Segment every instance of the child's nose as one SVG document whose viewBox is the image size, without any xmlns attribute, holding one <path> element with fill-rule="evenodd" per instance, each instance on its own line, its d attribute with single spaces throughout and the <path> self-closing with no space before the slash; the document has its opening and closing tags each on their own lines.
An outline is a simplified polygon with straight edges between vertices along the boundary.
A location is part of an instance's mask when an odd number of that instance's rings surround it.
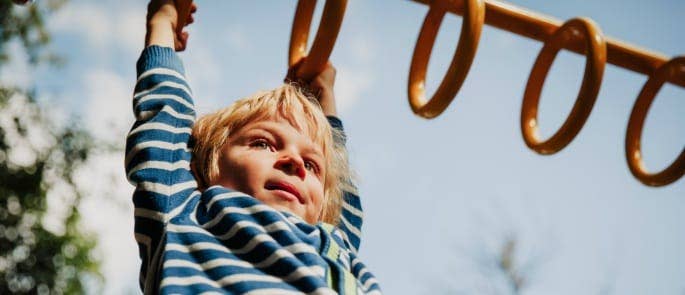
<svg viewBox="0 0 685 295">
<path fill-rule="evenodd" d="M 306 170 L 304 166 L 304 162 L 302 158 L 289 155 L 280 158 L 276 163 L 276 168 L 281 170 L 290 175 L 295 175 L 303 180 L 306 175 Z"/>
</svg>

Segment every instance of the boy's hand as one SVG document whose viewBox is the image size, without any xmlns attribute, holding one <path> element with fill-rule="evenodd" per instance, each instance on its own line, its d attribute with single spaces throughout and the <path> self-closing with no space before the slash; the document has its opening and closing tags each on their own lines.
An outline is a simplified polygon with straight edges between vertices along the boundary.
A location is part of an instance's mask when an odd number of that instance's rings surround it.
<svg viewBox="0 0 685 295">
<path fill-rule="evenodd" d="M 337 116 L 337 112 L 334 91 L 334 87 L 336 72 L 335 68 L 329 60 L 325 66 L 324 70 L 316 76 L 310 81 L 304 81 L 296 77 L 297 70 L 304 60 L 303 58 L 302 60 L 290 68 L 287 76 L 285 80 L 287 82 L 296 82 L 304 87 L 312 93 L 317 99 L 325 115 L 330 116 Z"/>
<path fill-rule="evenodd" d="M 173 48 L 177 51 L 183 51 L 186 47 L 189 34 L 181 29 L 186 26 L 194 22 L 193 14 L 197 8 L 196 4 L 189 0 L 152 0 L 148 5 L 147 22 L 146 47 L 152 45 L 156 45 Z M 182 21 L 178 17 L 187 17 L 188 18 Z"/>
</svg>

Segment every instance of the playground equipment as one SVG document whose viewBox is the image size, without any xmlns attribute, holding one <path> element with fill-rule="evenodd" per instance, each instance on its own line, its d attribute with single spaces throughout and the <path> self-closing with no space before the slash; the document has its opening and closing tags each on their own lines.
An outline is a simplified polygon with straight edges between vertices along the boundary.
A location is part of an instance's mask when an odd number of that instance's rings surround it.
<svg viewBox="0 0 685 295">
<path fill-rule="evenodd" d="M 666 57 L 604 36 L 594 22 L 585 18 L 576 18 L 563 23 L 548 17 L 531 12 L 500 2 L 489 0 L 433 0 L 412 0 L 430 6 L 413 57 L 409 83 L 409 98 L 413 111 L 418 115 L 429 119 L 442 113 L 454 97 L 468 71 L 475 52 L 467 51 L 461 52 L 462 48 L 476 48 L 482 22 L 477 20 L 484 14 L 486 24 L 545 43 L 534 64 L 524 94 L 520 124 L 524 140 L 528 147 L 541 154 L 552 154 L 561 150 L 573 140 L 588 118 L 598 94 L 606 62 L 650 76 L 634 105 L 628 124 L 625 147 L 626 158 L 631 173 L 644 184 L 651 186 L 662 186 L 674 182 L 685 174 L 685 148 L 673 163 L 660 172 L 651 173 L 644 167 L 640 145 L 640 141 L 645 118 L 656 95 L 665 81 L 685 88 L 685 57 L 676 57 L 670 60 Z M 537 108 L 542 85 L 556 55 L 560 49 L 566 49 L 587 56 L 583 81 L 572 111 L 559 130 L 547 140 L 538 139 Z M 424 95 L 425 71 L 431 48 L 426 49 L 422 41 L 433 42 L 442 17 L 446 11 L 464 16 L 464 22 L 456 52 L 447 74 L 433 97 L 427 103 Z"/>
<path fill-rule="evenodd" d="M 633 71 L 647 75 L 649 78 L 638 95 L 629 119 L 625 143 L 625 156 L 631 173 L 644 184 L 650 186 L 663 186 L 676 181 L 685 174 L 685 148 L 667 168 L 657 172 L 648 172 L 642 160 L 641 137 L 645 119 L 653 101 L 665 82 L 685 87 L 685 56 L 672 58 L 630 45 L 621 41 L 605 37 L 596 24 L 588 18 L 575 18 L 563 22 L 495 0 L 412 0 L 430 7 L 420 31 L 412 59 L 409 75 L 408 90 L 409 103 L 414 113 L 426 119 L 436 118 L 446 109 L 457 94 L 467 75 L 476 53 L 483 23 L 545 43 L 531 71 L 525 90 L 521 111 L 520 127 L 526 146 L 540 154 L 553 154 L 565 148 L 576 136 L 584 125 L 591 112 L 598 95 L 606 62 Z M 297 76 L 305 80 L 313 77 L 324 68 L 335 44 L 344 16 L 347 0 L 326 0 L 321 22 L 310 52 L 306 53 L 310 25 L 317 0 L 299 0 L 292 26 L 289 55 L 289 66 L 293 65 L 306 58 L 298 70 Z M 542 86 L 556 55 L 563 48 L 587 57 L 582 84 L 570 114 L 560 128 L 547 140 L 539 139 L 537 113 Z M 444 16 L 447 12 L 463 16 L 463 23 L 456 51 L 446 74 L 435 93 L 427 100 L 425 92 L 426 70 L 434 42 Z M 190 15 L 191 0 L 177 0 L 180 16 Z M 26 4 L 32 0 L 12 0 L 18 4 Z"/>
<path fill-rule="evenodd" d="M 677 180 L 685 174 L 685 147 L 674 162 L 662 171 L 651 173 L 644 167 L 640 145 L 640 141 L 645 118 L 656 95 L 665 81 L 685 88 L 685 57 L 676 57 L 670 60 L 666 57 L 604 36 L 597 25 L 588 18 L 574 18 L 562 23 L 549 17 L 531 12 L 495 0 L 411 0 L 430 6 L 420 31 L 412 59 L 409 75 L 408 92 L 410 106 L 415 114 L 428 119 L 437 117 L 444 111 L 457 94 L 467 75 L 476 53 L 483 23 L 545 43 L 536 60 L 527 83 L 522 104 L 520 125 L 525 143 L 531 149 L 540 154 L 554 154 L 568 145 L 580 131 L 590 114 L 598 95 L 606 62 L 649 76 L 635 103 L 629 120 L 625 145 L 626 157 L 630 171 L 639 181 L 649 186 L 664 186 Z M 538 137 L 537 111 L 542 86 L 556 55 L 562 48 L 587 56 L 582 84 L 570 114 L 558 131 L 548 139 L 543 140 Z M 425 93 L 425 81 L 427 65 L 442 19 L 447 12 L 463 16 L 463 23 L 456 51 L 445 76 L 433 96 L 427 100 Z M 345 0 L 328 0 L 317 36 L 309 54 L 307 71 L 299 73 L 303 78 L 311 77 L 325 64 L 337 36 L 346 4 Z M 289 64 L 293 65 L 303 57 L 311 18 L 317 0 L 299 0 L 292 29 Z"/>
</svg>

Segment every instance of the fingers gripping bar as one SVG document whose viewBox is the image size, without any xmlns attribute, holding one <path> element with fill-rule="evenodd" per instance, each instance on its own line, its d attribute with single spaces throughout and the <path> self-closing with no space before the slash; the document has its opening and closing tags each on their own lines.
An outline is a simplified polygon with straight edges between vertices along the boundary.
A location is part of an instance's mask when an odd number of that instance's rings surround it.
<svg viewBox="0 0 685 295">
<path fill-rule="evenodd" d="M 295 65 L 302 59 L 306 57 L 296 74 L 297 77 L 306 80 L 310 80 L 323 70 L 327 62 L 334 47 L 342 22 L 347 4 L 347 0 L 326 0 L 322 17 L 318 30 L 310 51 L 307 56 L 306 52 L 310 26 L 317 0 L 299 0 L 293 22 L 289 51 L 289 66 Z"/>
<path fill-rule="evenodd" d="M 185 22 L 188 20 L 191 13 L 191 8 L 193 1 L 191 0 L 174 0 L 174 1 L 178 8 L 178 19 L 179 23 L 177 26 L 177 31 L 176 33 L 180 35 L 185 25 Z"/>
</svg>

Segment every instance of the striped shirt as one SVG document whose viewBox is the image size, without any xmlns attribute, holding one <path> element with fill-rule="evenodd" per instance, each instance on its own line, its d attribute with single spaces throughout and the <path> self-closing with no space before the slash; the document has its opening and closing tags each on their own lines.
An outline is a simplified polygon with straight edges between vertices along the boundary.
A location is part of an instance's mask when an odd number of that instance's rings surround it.
<svg viewBox="0 0 685 295">
<path fill-rule="evenodd" d="M 190 169 L 191 153 L 188 146 L 195 115 L 192 94 L 185 78 L 181 61 L 171 48 L 152 46 L 144 50 L 137 64 L 138 77 L 133 98 L 133 107 L 136 120 L 127 138 L 125 166 L 128 180 L 137 187 L 132 197 L 135 207 L 135 238 L 138 244 L 141 260 L 140 283 L 144 293 L 150 293 L 315 294 L 344 294 L 381 293 L 377 281 L 357 257 L 361 234 L 362 212 L 360 200 L 355 194 L 345 193 L 340 225 L 334 226 L 326 223 L 308 224 L 299 217 L 290 213 L 277 211 L 246 194 L 217 185 L 200 192 Z"/>
</svg>

